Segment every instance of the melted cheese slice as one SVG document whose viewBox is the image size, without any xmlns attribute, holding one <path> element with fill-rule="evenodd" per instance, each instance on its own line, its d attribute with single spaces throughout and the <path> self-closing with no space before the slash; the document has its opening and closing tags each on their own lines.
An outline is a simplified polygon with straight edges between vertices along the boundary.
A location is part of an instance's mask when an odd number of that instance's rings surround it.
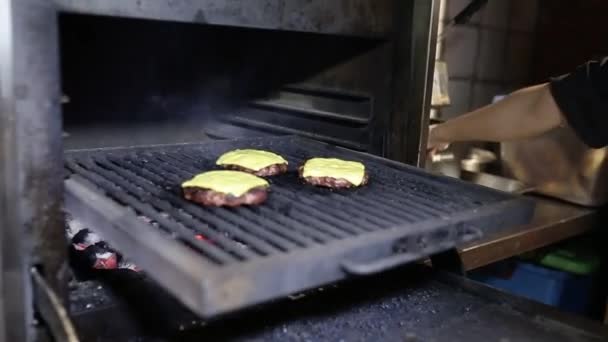
<svg viewBox="0 0 608 342">
<path fill-rule="evenodd" d="M 248 173 L 238 171 L 222 170 L 218 171 L 211 171 L 199 174 L 193 178 L 182 183 L 181 187 L 198 187 L 212 190 L 226 194 L 230 194 L 238 197 L 243 195 L 253 188 L 260 187 L 266 187 L 270 184 L 264 179 Z"/>
<path fill-rule="evenodd" d="M 323 177 L 342 178 L 347 180 L 355 186 L 359 186 L 363 181 L 365 173 L 365 166 L 359 162 L 348 161 L 332 158 L 313 158 L 306 161 L 303 170 L 303 177 Z"/>
<path fill-rule="evenodd" d="M 274 153 L 266 151 L 251 149 L 240 149 L 231 151 L 224 154 L 217 160 L 216 165 L 237 165 L 251 170 L 258 171 L 266 167 L 276 164 L 287 164 L 287 161 L 282 157 Z"/>
</svg>

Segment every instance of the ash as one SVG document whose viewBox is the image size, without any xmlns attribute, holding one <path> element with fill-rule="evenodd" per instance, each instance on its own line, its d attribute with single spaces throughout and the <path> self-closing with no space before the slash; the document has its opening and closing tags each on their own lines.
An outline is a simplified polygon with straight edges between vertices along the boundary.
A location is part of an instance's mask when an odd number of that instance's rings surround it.
<svg viewBox="0 0 608 342">
<path fill-rule="evenodd" d="M 315 290 L 210 321 L 202 321 L 182 307 L 160 289 L 154 290 L 154 284 L 147 279 L 134 280 L 129 286 L 136 290 L 129 294 L 121 294 L 133 302 L 138 295 L 144 305 L 140 310 L 161 323 L 148 322 L 148 328 L 157 328 L 128 335 L 120 335 L 107 329 L 88 340 L 100 341 L 281 341 L 455 341 L 585 341 L 579 334 L 576 338 L 529 316 L 524 315 L 505 304 L 484 299 L 437 280 L 433 276 L 433 272 L 421 267 L 413 266 L 385 274 L 330 286 Z"/>
</svg>

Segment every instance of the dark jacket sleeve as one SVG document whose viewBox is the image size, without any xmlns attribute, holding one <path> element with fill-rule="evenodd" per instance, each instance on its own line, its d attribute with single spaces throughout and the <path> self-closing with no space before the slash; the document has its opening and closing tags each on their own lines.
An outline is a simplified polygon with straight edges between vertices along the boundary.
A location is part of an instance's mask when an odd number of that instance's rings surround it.
<svg viewBox="0 0 608 342">
<path fill-rule="evenodd" d="M 580 66 L 576 70 L 569 74 L 554 78 L 550 82 L 551 92 L 557 104 L 568 123 L 585 143 L 591 147 L 597 148 L 608 145 L 608 56 L 601 61 L 592 61 Z"/>
</svg>

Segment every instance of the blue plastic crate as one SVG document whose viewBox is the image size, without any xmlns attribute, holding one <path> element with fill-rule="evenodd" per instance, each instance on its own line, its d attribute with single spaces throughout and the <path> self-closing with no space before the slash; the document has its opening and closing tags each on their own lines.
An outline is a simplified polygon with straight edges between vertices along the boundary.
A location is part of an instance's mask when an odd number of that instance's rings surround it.
<svg viewBox="0 0 608 342">
<path fill-rule="evenodd" d="M 576 275 L 561 271 L 552 269 L 526 262 L 509 260 L 497 263 L 470 273 L 470 278 L 484 283 L 507 292 L 531 299 L 557 307 L 563 310 L 580 314 L 585 314 L 589 312 L 593 282 L 592 277 Z"/>
</svg>

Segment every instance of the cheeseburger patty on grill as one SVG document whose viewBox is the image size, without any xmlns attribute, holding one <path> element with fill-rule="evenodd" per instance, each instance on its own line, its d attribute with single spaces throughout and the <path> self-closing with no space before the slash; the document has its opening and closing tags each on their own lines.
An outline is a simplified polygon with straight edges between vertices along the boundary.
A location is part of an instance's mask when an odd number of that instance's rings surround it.
<svg viewBox="0 0 608 342">
<path fill-rule="evenodd" d="M 216 164 L 227 169 L 241 171 L 264 177 L 278 175 L 286 172 L 288 163 L 284 158 L 274 153 L 262 150 L 248 149 L 239 149 L 225 153 L 217 160 Z"/>
<path fill-rule="evenodd" d="M 332 158 L 313 158 L 306 161 L 299 169 L 299 175 L 304 181 L 312 185 L 331 188 L 335 189 L 356 187 L 366 185 L 369 181 L 369 175 L 362 163 L 352 161 L 348 161 Z"/>
<path fill-rule="evenodd" d="M 225 206 L 234 207 L 244 205 L 258 205 L 262 203 L 267 199 L 269 184 L 266 180 L 248 173 L 238 171 L 224 170 L 218 171 L 211 171 L 199 174 L 181 185 L 185 199 L 207 206 Z"/>
</svg>

